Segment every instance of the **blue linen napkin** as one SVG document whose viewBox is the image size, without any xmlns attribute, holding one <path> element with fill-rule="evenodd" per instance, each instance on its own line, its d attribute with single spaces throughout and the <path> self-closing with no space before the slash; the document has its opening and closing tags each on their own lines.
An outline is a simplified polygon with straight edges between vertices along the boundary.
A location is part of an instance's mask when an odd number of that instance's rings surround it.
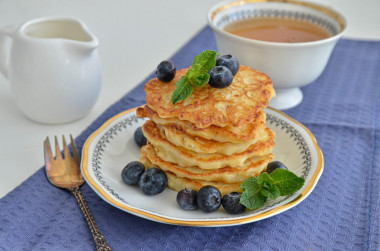
<svg viewBox="0 0 380 251">
<path fill-rule="evenodd" d="M 380 250 L 380 139 L 380 42 L 341 40 L 337 45 L 326 69 L 321 77 L 311 85 L 303 88 L 304 101 L 297 107 L 285 112 L 303 123 L 314 133 L 324 154 L 325 160 L 325 168 L 322 177 L 311 195 L 296 207 L 276 216 L 261 221 L 233 227 L 203 228 L 168 225 L 143 219 L 120 210 L 106 203 L 85 184 L 81 189 L 99 227 L 114 250 L 200 250 L 376 250 Z M 89 230 L 74 197 L 66 191 L 58 189 L 50 185 L 42 168 L 0 201 L 0 250 L 94 250 L 94 244 Z M 111 117 L 122 111 L 145 103 L 145 94 L 142 86 L 153 74 L 109 108 L 97 119 L 75 140 L 80 149 L 89 135 Z M 210 28 L 206 27 L 171 58 L 179 70 L 192 64 L 194 56 L 207 49 L 216 49 L 215 39 Z"/>
</svg>

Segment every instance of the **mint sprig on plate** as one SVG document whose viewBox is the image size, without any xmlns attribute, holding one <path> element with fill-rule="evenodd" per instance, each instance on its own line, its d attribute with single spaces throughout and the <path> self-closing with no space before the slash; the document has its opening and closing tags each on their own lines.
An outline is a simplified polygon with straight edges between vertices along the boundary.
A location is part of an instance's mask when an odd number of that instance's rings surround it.
<svg viewBox="0 0 380 251">
<path fill-rule="evenodd" d="M 243 192 L 240 199 L 240 203 L 249 209 L 253 210 L 262 207 L 268 198 L 271 199 L 275 199 L 281 196 L 285 196 L 293 193 L 300 189 L 304 185 L 305 179 L 296 175 L 290 171 L 283 169 L 277 169 L 270 174 L 263 172 L 258 176 L 249 178 L 241 184 L 241 188 Z"/>
<path fill-rule="evenodd" d="M 199 87 L 203 87 L 209 81 L 210 77 L 208 73 L 216 64 L 216 57 L 219 53 L 215 51 L 210 50 L 206 50 L 195 57 L 194 61 L 192 66 L 185 76 L 182 76 L 180 80 L 176 82 L 176 88 L 172 95 L 171 100 L 173 104 L 175 104 L 180 101 L 184 100 L 193 93 L 193 86 Z"/>
</svg>

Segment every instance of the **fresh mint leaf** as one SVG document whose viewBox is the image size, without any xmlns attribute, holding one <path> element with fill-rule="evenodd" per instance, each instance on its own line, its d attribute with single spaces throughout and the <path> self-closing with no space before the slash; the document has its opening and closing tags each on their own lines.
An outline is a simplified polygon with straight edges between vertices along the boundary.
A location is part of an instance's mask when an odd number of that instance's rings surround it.
<svg viewBox="0 0 380 251">
<path fill-rule="evenodd" d="M 177 103 L 177 102 L 185 100 L 193 91 L 193 88 L 189 80 L 186 76 L 182 76 L 182 78 L 178 81 L 176 83 L 176 88 L 172 95 L 172 96 L 171 100 L 173 104 Z"/>
<path fill-rule="evenodd" d="M 243 193 L 241 196 L 239 203 L 243 205 L 247 208 L 253 210 L 257 209 L 263 206 L 267 199 L 267 197 L 266 197 L 259 192 L 254 192 L 256 193 Z"/>
<path fill-rule="evenodd" d="M 259 208 L 263 206 L 267 199 L 261 192 L 261 188 L 258 183 L 256 177 L 251 177 L 243 182 L 241 185 L 241 189 L 243 190 L 239 203 L 243 205 L 247 208 L 253 210 Z"/>
<path fill-rule="evenodd" d="M 283 196 L 288 195 L 293 193 L 300 189 L 304 184 L 305 181 L 304 178 L 300 177 L 289 171 L 284 169 L 277 169 L 271 173 L 270 176 L 274 181 L 274 183 L 273 184 L 277 186 L 282 197 Z"/>
<path fill-rule="evenodd" d="M 190 79 L 200 74 L 207 73 L 216 65 L 216 57 L 219 53 L 215 51 L 210 50 L 206 50 L 195 57 L 191 69 L 187 72 L 186 76 Z"/>
<path fill-rule="evenodd" d="M 191 84 L 196 86 L 199 87 L 203 87 L 207 82 L 208 84 L 209 78 L 210 80 L 210 75 L 207 73 L 204 73 L 200 74 L 194 77 L 190 80 Z"/>
<path fill-rule="evenodd" d="M 210 50 L 206 50 L 195 57 L 192 67 L 188 71 L 185 76 L 183 76 L 180 80 L 176 82 L 176 88 L 172 95 L 172 103 L 175 104 L 180 101 L 185 100 L 193 91 L 193 85 L 197 87 L 202 87 L 208 82 L 210 77 L 208 73 L 216 64 L 216 57 L 219 53 L 215 51 Z"/>
<path fill-rule="evenodd" d="M 243 191 L 250 190 L 255 190 L 259 189 L 259 186 L 257 182 L 257 177 L 251 177 L 242 182 L 242 185 L 241 183 L 240 187 Z"/>
<path fill-rule="evenodd" d="M 261 173 L 259 176 L 246 179 L 241 185 L 243 192 L 240 199 L 240 204 L 244 205 L 249 209 L 256 209 L 262 207 L 268 198 L 273 199 L 294 193 L 302 187 L 305 181 L 304 178 L 298 177 L 293 173 L 287 170 L 283 169 L 277 169 L 270 174 L 270 175 L 266 172 Z"/>
<path fill-rule="evenodd" d="M 257 182 L 259 186 L 260 188 L 261 186 L 261 194 L 266 197 L 271 199 L 275 199 L 279 197 L 280 197 L 280 191 L 278 187 L 274 184 L 274 180 L 270 177 L 268 173 L 264 172 L 257 177 Z"/>
</svg>

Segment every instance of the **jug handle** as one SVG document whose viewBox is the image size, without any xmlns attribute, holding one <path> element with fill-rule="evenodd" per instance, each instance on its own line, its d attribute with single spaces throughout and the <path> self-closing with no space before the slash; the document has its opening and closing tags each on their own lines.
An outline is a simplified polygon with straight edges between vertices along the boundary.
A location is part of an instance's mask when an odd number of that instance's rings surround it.
<svg viewBox="0 0 380 251">
<path fill-rule="evenodd" d="M 4 77 L 8 79 L 8 62 L 9 60 L 8 55 L 9 55 L 6 50 L 6 38 L 13 38 L 14 30 L 15 32 L 15 27 L 14 25 L 10 25 L 0 29 L 0 71 L 4 76 Z"/>
</svg>

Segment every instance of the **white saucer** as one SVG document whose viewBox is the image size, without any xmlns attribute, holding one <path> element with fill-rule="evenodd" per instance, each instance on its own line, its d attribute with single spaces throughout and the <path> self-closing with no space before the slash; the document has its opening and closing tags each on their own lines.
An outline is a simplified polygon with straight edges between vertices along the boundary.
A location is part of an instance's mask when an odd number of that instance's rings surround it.
<svg viewBox="0 0 380 251">
<path fill-rule="evenodd" d="M 274 150 L 275 159 L 283 162 L 294 173 L 305 178 L 305 185 L 294 194 L 274 200 L 268 200 L 262 208 L 253 211 L 249 210 L 239 215 L 230 215 L 221 208 L 216 212 L 207 214 L 200 210 L 190 211 L 182 210 L 176 203 L 176 192 L 168 188 L 162 193 L 155 196 L 145 196 L 138 187 L 126 185 L 121 178 L 121 171 L 128 162 L 140 159 L 140 150 L 134 141 L 134 131 L 143 124 L 144 120 L 136 117 L 135 108 L 119 114 L 110 119 L 87 139 L 82 151 L 82 158 L 81 169 L 84 177 L 92 189 L 107 202 L 120 209 L 138 216 L 155 221 L 169 224 L 199 226 L 226 226 L 237 225 L 256 221 L 270 217 L 283 212 L 295 206 L 303 200 L 311 193 L 323 171 L 323 155 L 312 133 L 303 125 L 283 113 L 271 108 L 266 109 L 267 117 L 267 124 L 276 134 L 276 146 Z"/>
</svg>

